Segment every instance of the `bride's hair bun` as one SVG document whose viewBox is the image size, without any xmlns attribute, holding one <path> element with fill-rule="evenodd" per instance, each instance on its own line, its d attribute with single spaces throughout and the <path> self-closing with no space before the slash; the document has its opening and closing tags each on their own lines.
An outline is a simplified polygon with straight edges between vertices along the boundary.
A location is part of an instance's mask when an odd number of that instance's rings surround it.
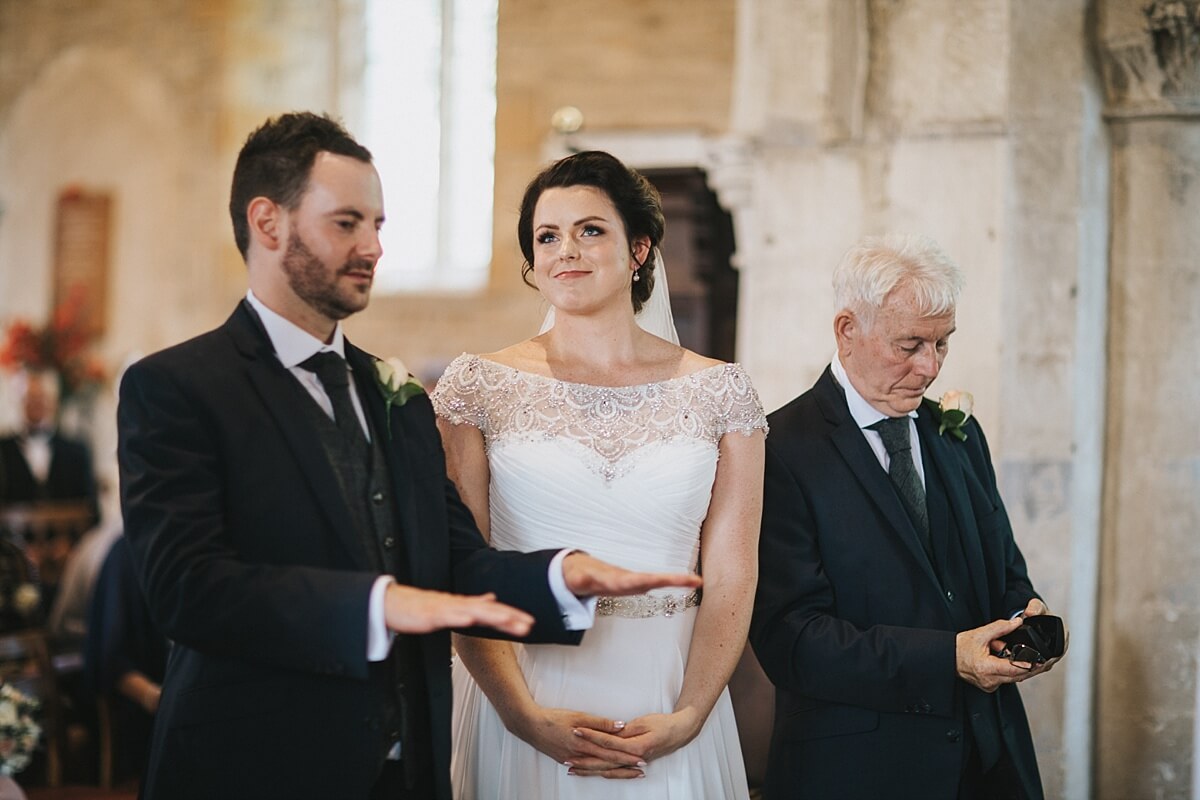
<svg viewBox="0 0 1200 800">
<path fill-rule="evenodd" d="M 525 262 L 522 268 L 522 278 L 527 285 L 535 286 L 530 277 L 533 267 L 533 215 L 535 207 L 543 192 L 548 189 L 583 185 L 595 187 L 606 194 L 622 219 L 629 242 L 642 236 L 650 239 L 650 250 L 638 273 L 640 279 L 631 283 L 631 301 L 636 314 L 650 296 L 654 286 L 655 254 L 664 234 L 665 222 L 659 192 L 645 177 L 605 151 L 583 151 L 556 161 L 536 176 L 527 186 L 521 204 L 518 225 L 518 239 Z"/>
</svg>

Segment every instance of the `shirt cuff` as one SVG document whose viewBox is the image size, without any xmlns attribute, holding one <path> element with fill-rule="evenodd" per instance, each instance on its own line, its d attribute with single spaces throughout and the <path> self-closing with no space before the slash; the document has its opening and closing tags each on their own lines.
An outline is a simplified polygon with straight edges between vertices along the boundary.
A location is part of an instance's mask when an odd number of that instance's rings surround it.
<svg viewBox="0 0 1200 800">
<path fill-rule="evenodd" d="M 567 589 L 563 572 L 563 560 L 575 550 L 565 549 L 557 553 L 550 563 L 548 573 L 549 586 L 558 606 L 565 629 L 570 631 L 587 630 L 593 626 L 597 597 L 579 598 Z"/>
<path fill-rule="evenodd" d="M 369 614 L 367 634 L 367 661 L 372 662 L 384 661 L 388 656 L 395 636 L 394 632 L 389 630 L 386 625 L 385 604 L 386 592 L 390 585 L 396 581 L 391 576 L 381 575 L 373 584 L 369 598 Z"/>
</svg>

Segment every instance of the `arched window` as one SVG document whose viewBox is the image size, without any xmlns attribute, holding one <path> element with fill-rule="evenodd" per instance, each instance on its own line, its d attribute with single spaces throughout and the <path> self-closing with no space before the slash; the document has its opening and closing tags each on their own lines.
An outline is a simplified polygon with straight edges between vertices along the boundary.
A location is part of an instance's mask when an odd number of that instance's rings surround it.
<svg viewBox="0 0 1200 800">
<path fill-rule="evenodd" d="M 376 290 L 386 292 L 480 288 L 487 282 L 492 240 L 496 93 L 496 0 L 367 0 L 367 50 L 363 141 L 372 151 L 383 182 L 387 220 L 382 235 L 384 252 L 376 279 Z"/>
</svg>

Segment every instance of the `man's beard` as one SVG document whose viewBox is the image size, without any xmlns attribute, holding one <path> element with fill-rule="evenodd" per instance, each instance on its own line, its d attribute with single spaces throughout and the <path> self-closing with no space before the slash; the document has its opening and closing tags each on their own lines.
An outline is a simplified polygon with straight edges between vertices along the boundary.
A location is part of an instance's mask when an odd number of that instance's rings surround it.
<svg viewBox="0 0 1200 800">
<path fill-rule="evenodd" d="M 374 267 L 369 261 L 362 259 L 349 260 L 333 274 L 329 274 L 326 266 L 302 241 L 297 231 L 292 230 L 282 264 L 290 287 L 297 296 L 324 317 L 334 320 L 341 320 L 365 308 L 369 300 L 369 289 L 363 291 L 351 290 L 339 295 L 337 282 L 339 276 L 353 271 L 370 270 Z"/>
</svg>

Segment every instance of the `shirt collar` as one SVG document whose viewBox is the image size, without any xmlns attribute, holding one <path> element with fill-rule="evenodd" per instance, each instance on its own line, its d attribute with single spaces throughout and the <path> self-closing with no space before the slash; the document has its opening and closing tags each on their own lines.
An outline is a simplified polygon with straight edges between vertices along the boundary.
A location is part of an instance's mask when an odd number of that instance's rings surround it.
<svg viewBox="0 0 1200 800">
<path fill-rule="evenodd" d="M 876 409 L 862 397 L 852 384 L 840 360 L 839 355 L 835 352 L 831 364 L 831 371 L 835 379 L 844 390 L 850 414 L 860 428 L 867 428 L 884 419 L 888 416 Z M 918 418 L 915 410 L 907 415 L 913 418 Z"/>
<path fill-rule="evenodd" d="M 264 305 L 251 289 L 247 291 L 247 300 L 258 314 L 275 352 L 284 367 L 293 368 L 320 351 L 332 351 L 344 358 L 344 337 L 340 322 L 336 323 L 335 330 L 331 341 L 328 345 Z"/>
</svg>

